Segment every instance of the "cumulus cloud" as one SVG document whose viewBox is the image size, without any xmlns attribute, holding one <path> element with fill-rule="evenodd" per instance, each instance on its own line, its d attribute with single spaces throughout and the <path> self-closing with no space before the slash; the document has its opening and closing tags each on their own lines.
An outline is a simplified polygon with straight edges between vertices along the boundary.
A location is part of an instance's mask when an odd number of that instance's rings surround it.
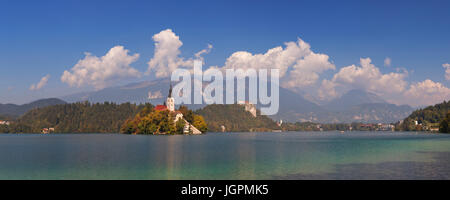
<svg viewBox="0 0 450 200">
<path fill-rule="evenodd" d="M 395 73 L 393 72 L 385 74 L 381 73 L 379 69 L 371 63 L 371 58 L 360 58 L 360 66 L 353 65 L 341 68 L 332 78 L 332 82 L 336 83 L 337 85 L 350 86 L 353 88 L 363 89 L 377 94 L 389 94 L 401 92 L 405 90 L 407 83 L 404 79 L 408 75 L 407 71 L 400 73 Z"/>
<path fill-rule="evenodd" d="M 442 65 L 445 69 L 445 78 L 446 80 L 450 80 L 450 64 L 448 63 L 446 63 Z"/>
<path fill-rule="evenodd" d="M 101 89 L 114 83 L 115 81 L 127 78 L 136 77 L 140 77 L 141 73 L 129 65 L 134 62 L 139 58 L 139 54 L 129 55 L 129 51 L 122 46 L 115 46 L 108 51 L 103 57 L 98 57 L 85 52 L 85 58 L 79 60 L 77 64 L 69 71 L 65 70 L 61 78 L 61 81 L 66 83 L 73 87 L 79 87 L 88 85 L 96 88 L 97 89 Z"/>
<path fill-rule="evenodd" d="M 380 72 L 379 68 L 372 64 L 370 58 L 360 58 L 360 66 L 353 65 L 341 68 L 333 77 L 331 80 L 323 80 L 318 92 L 319 99 L 324 100 L 329 100 L 338 96 L 339 90 L 341 94 L 351 89 L 360 89 L 374 93 L 382 97 L 389 102 L 397 104 L 408 104 L 414 106 L 430 105 L 450 99 L 450 89 L 440 83 L 432 81 L 428 79 L 418 83 L 409 84 L 405 79 L 408 75 L 408 71 L 404 69 L 400 69 L 396 72 L 386 73 L 384 74 Z"/>
<path fill-rule="evenodd" d="M 263 54 L 254 54 L 244 51 L 239 51 L 234 53 L 229 57 L 227 59 L 225 65 L 221 68 L 226 69 L 272 69 L 276 68 L 280 70 L 280 78 L 284 78 L 282 83 L 283 87 L 294 89 L 311 85 L 317 82 L 321 73 L 330 69 L 334 70 L 335 66 L 329 60 L 329 56 L 324 54 L 314 53 L 311 49 L 309 44 L 298 38 L 297 42 L 286 42 L 284 48 L 281 46 L 275 47 L 268 50 Z"/>
<path fill-rule="evenodd" d="M 310 49 L 310 45 L 299 38 L 297 42 L 285 42 L 285 48 L 280 46 L 270 49 L 264 54 L 253 54 L 249 52 L 243 51 L 239 51 L 234 53 L 229 57 L 227 59 L 224 68 L 245 69 L 251 68 L 256 69 L 269 69 L 276 68 L 280 69 L 280 76 L 283 77 L 291 66 L 297 61 L 312 53 Z"/>
<path fill-rule="evenodd" d="M 36 84 L 32 84 L 29 89 L 33 91 L 34 90 L 39 90 L 44 87 L 47 83 L 50 77 L 50 76 L 48 73 L 46 76 L 42 77 L 40 81 Z"/>
<path fill-rule="evenodd" d="M 322 83 L 319 90 L 318 91 L 318 98 L 321 100 L 330 100 L 336 98 L 338 95 L 336 89 L 336 83 L 335 83 L 332 81 L 324 79 L 323 81 L 322 79 Z"/>
<path fill-rule="evenodd" d="M 418 83 L 412 84 L 408 90 L 404 93 L 404 97 L 402 102 L 412 105 L 429 105 L 439 103 L 445 100 L 450 100 L 450 89 L 446 87 L 440 83 L 432 81 L 428 79 Z"/>
<path fill-rule="evenodd" d="M 179 57 L 180 51 L 179 49 L 183 44 L 177 35 L 170 29 L 166 29 L 156 34 L 152 37 L 155 42 L 155 50 L 154 55 L 148 63 L 148 69 L 146 74 L 150 74 L 151 71 L 155 71 L 155 77 L 168 77 L 171 73 L 171 72 L 180 67 L 193 67 L 193 59 L 186 59 Z M 199 52 L 198 55 L 200 56 L 203 52 Z"/>
<path fill-rule="evenodd" d="M 391 58 L 387 57 L 386 57 L 384 61 L 384 66 L 389 67 L 391 66 Z"/>
<path fill-rule="evenodd" d="M 255 54 L 245 51 L 237 51 L 227 58 L 225 63 L 222 67 L 214 66 L 211 68 L 226 69 L 272 69 L 276 68 L 280 69 L 280 77 L 285 77 L 283 83 L 285 87 L 292 88 L 300 88 L 311 85 L 317 82 L 321 73 L 327 70 L 334 70 L 335 66 L 329 60 L 329 56 L 313 52 L 309 44 L 298 38 L 297 41 L 286 42 L 284 47 L 279 46 L 269 49 L 264 53 L 260 54 Z M 198 59 L 203 60 L 202 55 L 209 53 L 213 47 L 210 43 L 206 48 L 196 53 L 194 58 L 185 58 L 180 57 L 180 48 L 183 44 L 179 37 L 170 29 L 166 29 L 154 35 L 153 39 L 155 42 L 155 51 L 153 56 L 148 63 L 148 69 L 146 74 L 150 74 L 153 71 L 156 77 L 166 77 L 170 76 L 171 72 L 180 67 L 192 68 L 194 59 Z"/>
<path fill-rule="evenodd" d="M 315 84 L 319 78 L 321 73 L 327 70 L 334 70 L 335 68 L 334 64 L 329 63 L 329 55 L 312 53 L 299 60 L 298 60 L 290 72 L 287 80 L 283 82 L 283 86 L 289 88 L 301 87 L 308 86 Z"/>
</svg>

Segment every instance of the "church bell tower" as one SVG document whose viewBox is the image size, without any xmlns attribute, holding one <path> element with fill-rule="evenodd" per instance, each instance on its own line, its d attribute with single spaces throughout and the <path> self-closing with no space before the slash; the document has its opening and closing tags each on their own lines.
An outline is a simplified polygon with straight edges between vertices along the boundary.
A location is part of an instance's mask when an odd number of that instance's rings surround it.
<svg viewBox="0 0 450 200">
<path fill-rule="evenodd" d="M 167 109 L 171 112 L 175 111 L 174 97 L 173 99 L 172 94 L 172 83 L 170 83 L 170 87 L 168 96 L 166 102 Z"/>
</svg>

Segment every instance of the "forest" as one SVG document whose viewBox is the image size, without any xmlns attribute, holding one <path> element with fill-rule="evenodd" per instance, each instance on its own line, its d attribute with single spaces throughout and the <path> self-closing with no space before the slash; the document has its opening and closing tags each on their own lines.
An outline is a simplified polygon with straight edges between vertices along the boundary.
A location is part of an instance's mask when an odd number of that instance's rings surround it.
<svg viewBox="0 0 450 200">
<path fill-rule="evenodd" d="M 201 109 L 195 111 L 195 115 L 196 114 L 203 116 L 208 126 L 208 130 L 215 132 L 222 132 L 222 126 L 224 127 L 224 131 L 229 132 L 268 131 L 280 129 L 274 121 L 268 117 L 264 115 L 260 115 L 260 111 L 257 109 L 257 117 L 253 117 L 250 113 L 246 111 L 242 105 L 234 104 L 224 104 L 226 105 L 218 104 L 213 104 L 205 107 Z"/>
<path fill-rule="evenodd" d="M 29 111 L 16 120 L 12 122 L 10 126 L 0 126 L 0 132 L 7 133 L 40 133 L 43 128 L 55 128 L 54 132 L 63 133 L 115 133 L 119 132 L 122 125 L 126 120 L 134 116 L 145 107 L 153 107 L 149 104 L 137 105 L 128 103 L 120 104 L 111 103 L 109 102 L 92 104 L 88 102 L 79 102 L 77 103 L 65 104 L 49 106 L 41 108 L 36 108 Z"/>
<path fill-rule="evenodd" d="M 448 132 L 448 130 L 440 127 L 444 125 L 443 123 L 448 121 L 448 117 L 450 110 L 450 101 L 445 101 L 442 103 L 440 103 L 433 106 L 429 106 L 425 108 L 416 110 L 410 115 L 404 119 L 402 123 L 398 123 L 397 127 L 398 130 L 407 131 L 420 131 L 440 128 L 440 132 Z"/>
</svg>

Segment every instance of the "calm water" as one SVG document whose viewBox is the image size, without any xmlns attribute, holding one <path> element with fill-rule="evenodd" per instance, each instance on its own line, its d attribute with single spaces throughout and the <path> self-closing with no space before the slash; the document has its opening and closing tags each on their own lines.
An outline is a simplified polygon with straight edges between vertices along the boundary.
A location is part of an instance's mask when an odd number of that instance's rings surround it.
<svg viewBox="0 0 450 200">
<path fill-rule="evenodd" d="M 71 134 L 49 135 L 24 134 L 20 135 L 0 134 L 0 179 L 450 179 L 450 135 L 414 133 L 356 132 L 342 134 L 337 132 L 290 132 L 288 133 L 211 133 L 199 136 L 139 136 L 115 134 Z"/>
</svg>

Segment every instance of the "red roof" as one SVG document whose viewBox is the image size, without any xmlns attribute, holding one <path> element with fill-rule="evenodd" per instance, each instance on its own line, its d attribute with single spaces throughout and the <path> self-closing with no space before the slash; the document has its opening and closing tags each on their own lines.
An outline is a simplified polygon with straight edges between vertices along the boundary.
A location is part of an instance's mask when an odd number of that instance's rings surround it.
<svg viewBox="0 0 450 200">
<path fill-rule="evenodd" d="M 162 111 L 167 110 L 167 106 L 163 105 L 157 105 L 154 109 L 158 111 Z"/>
</svg>

